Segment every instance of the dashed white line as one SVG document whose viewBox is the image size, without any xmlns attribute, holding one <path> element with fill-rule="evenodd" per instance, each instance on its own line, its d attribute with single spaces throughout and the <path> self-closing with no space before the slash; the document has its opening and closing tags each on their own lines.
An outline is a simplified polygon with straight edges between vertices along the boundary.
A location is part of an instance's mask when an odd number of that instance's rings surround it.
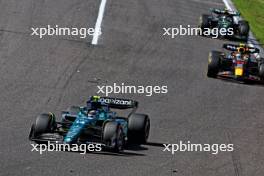
<svg viewBox="0 0 264 176">
<path fill-rule="evenodd" d="M 93 45 L 97 45 L 98 43 L 98 39 L 101 34 L 102 34 L 101 27 L 102 22 L 104 14 L 106 4 L 107 0 L 102 0 L 100 5 L 97 19 L 95 27 L 95 31 L 93 36 L 92 43 Z"/>
</svg>

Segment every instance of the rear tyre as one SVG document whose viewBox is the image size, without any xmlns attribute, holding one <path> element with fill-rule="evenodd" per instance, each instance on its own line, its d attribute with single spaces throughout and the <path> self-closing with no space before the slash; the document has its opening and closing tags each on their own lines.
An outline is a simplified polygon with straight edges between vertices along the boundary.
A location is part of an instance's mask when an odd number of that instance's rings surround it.
<svg viewBox="0 0 264 176">
<path fill-rule="evenodd" d="M 220 58 L 221 52 L 216 51 L 212 51 L 209 53 L 208 64 L 207 76 L 212 78 L 216 78 L 218 74 L 220 67 Z"/>
<path fill-rule="evenodd" d="M 124 135 L 122 127 L 117 123 L 113 121 L 108 121 L 110 122 L 106 122 L 105 126 L 104 124 L 103 135 L 103 140 L 107 147 L 109 147 L 111 151 L 119 153 L 117 152 L 119 152 L 123 151 L 124 147 Z"/>
<path fill-rule="evenodd" d="M 249 30 L 250 32 L 250 27 L 247 21 L 239 21 L 238 24 L 238 29 L 239 35 L 241 38 L 242 39 L 246 41 L 248 40 Z"/>
<path fill-rule="evenodd" d="M 147 142 L 149 136 L 150 126 L 150 120 L 148 116 L 149 115 L 141 114 L 133 114 L 129 117 L 128 122 L 128 142 L 131 143 L 139 144 L 143 144 Z"/>
</svg>

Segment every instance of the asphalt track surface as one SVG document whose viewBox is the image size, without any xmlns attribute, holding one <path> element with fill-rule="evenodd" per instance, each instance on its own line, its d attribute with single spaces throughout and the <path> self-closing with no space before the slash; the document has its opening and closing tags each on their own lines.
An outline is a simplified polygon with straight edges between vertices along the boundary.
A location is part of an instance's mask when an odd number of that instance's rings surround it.
<svg viewBox="0 0 264 176">
<path fill-rule="evenodd" d="M 115 175 L 144 175 L 217 176 L 262 176 L 264 171 L 263 162 L 264 125 L 263 94 L 264 87 L 259 85 L 246 85 L 222 80 L 210 79 L 206 78 L 207 57 L 210 50 L 220 48 L 224 41 L 200 37 L 189 37 L 185 36 L 172 39 L 162 36 L 162 28 L 180 25 L 196 25 L 200 13 L 206 13 L 210 7 L 225 7 L 221 0 L 162 0 L 108 0 L 102 26 L 103 34 L 99 39 L 99 46 L 90 46 L 91 37 L 84 39 L 61 37 L 49 37 L 42 39 L 30 36 L 30 27 L 36 27 L 57 24 L 61 26 L 94 27 L 100 2 L 96 0 L 53 0 L 0 0 L 0 110 L 1 114 L 0 119 L 0 175 L 100 175 L 104 176 Z M 120 96 L 134 98 L 140 102 L 139 112 L 149 113 L 151 120 L 151 133 L 148 145 L 132 148 L 121 155 L 105 153 L 81 155 L 77 153 L 64 152 L 52 152 L 41 155 L 31 151 L 30 143 L 27 138 L 30 126 L 38 113 L 50 111 L 57 113 L 71 105 L 84 104 L 88 96 L 95 94 L 97 90 L 96 85 L 119 83 L 124 82 L 131 85 L 168 85 L 169 91 L 168 95 L 155 95 L 148 97 L 141 95 L 128 95 Z M 161 143 L 178 143 L 180 139 L 184 141 L 189 140 L 193 143 L 234 143 L 235 151 L 231 153 L 226 152 L 215 155 L 202 152 L 179 152 L 173 155 L 162 151 Z"/>
</svg>

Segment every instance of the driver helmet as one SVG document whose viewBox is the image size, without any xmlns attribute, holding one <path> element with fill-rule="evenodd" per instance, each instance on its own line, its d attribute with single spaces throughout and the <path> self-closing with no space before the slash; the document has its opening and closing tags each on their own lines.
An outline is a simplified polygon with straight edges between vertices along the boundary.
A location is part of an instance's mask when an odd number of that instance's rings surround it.
<svg viewBox="0 0 264 176">
<path fill-rule="evenodd" d="M 236 53 L 235 56 L 237 60 L 241 60 L 241 54 L 240 53 Z"/>
<path fill-rule="evenodd" d="M 249 55 L 248 54 L 244 54 L 246 55 L 243 55 L 243 60 L 247 61 L 249 59 Z"/>
<path fill-rule="evenodd" d="M 90 100 L 91 105 L 91 109 L 96 110 L 100 108 L 101 108 L 101 102 L 99 101 L 100 97 L 98 96 L 92 96 Z"/>
</svg>

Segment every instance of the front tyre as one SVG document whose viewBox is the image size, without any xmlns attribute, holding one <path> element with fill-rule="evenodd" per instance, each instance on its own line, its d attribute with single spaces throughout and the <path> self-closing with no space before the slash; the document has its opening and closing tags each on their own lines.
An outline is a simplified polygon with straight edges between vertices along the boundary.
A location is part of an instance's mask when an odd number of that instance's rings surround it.
<svg viewBox="0 0 264 176">
<path fill-rule="evenodd" d="M 212 51 L 209 53 L 208 62 L 207 76 L 211 78 L 216 78 L 220 69 L 220 58 L 221 52 L 216 51 Z"/>
<path fill-rule="evenodd" d="M 29 138 L 33 138 L 38 136 L 44 133 L 49 133 L 53 132 L 56 128 L 56 122 L 55 115 L 51 113 L 45 113 L 38 115 L 35 122 L 32 126 L 30 131 L 30 135 Z"/>
<path fill-rule="evenodd" d="M 117 123 L 113 121 L 108 121 L 110 122 L 106 122 L 105 126 L 104 124 L 103 135 L 103 140 L 107 147 L 108 147 L 114 152 L 118 152 L 116 153 L 123 151 L 124 147 L 124 135 L 122 127 Z"/>
</svg>

